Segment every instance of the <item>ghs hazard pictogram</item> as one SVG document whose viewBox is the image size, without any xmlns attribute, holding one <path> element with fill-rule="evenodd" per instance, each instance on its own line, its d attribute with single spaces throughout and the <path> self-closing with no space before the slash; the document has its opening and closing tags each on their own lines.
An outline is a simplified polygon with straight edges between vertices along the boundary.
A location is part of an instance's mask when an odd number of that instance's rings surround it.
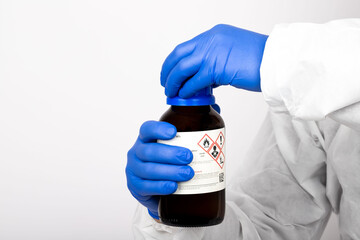
<svg viewBox="0 0 360 240">
<path fill-rule="evenodd" d="M 206 134 L 202 137 L 198 143 L 198 144 L 206 153 L 210 155 L 210 156 L 219 166 L 222 169 L 224 165 L 225 161 L 225 156 L 223 152 L 223 147 L 225 143 L 225 140 L 224 135 L 221 131 L 217 137 L 216 141 L 214 141 Z"/>
</svg>

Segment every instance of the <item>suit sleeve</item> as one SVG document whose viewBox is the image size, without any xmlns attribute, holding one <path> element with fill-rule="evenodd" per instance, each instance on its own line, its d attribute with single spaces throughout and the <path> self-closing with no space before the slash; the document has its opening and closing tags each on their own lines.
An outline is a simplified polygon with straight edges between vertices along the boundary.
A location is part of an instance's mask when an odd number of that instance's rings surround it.
<svg viewBox="0 0 360 240">
<path fill-rule="evenodd" d="M 267 40 L 261 67 L 261 86 L 264 97 L 273 112 L 289 112 L 292 117 L 307 120 L 319 120 L 329 117 L 356 130 L 360 130 L 360 78 L 360 19 L 343 19 L 321 24 L 305 23 L 281 24 L 276 26 Z"/>
</svg>

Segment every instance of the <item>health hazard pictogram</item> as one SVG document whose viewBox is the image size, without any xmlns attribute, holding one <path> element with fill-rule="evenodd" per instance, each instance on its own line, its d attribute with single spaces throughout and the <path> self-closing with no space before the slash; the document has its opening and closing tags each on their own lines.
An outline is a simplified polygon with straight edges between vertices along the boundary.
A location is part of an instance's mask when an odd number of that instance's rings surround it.
<svg viewBox="0 0 360 240">
<path fill-rule="evenodd" d="M 215 142 L 206 134 L 202 137 L 198 143 L 199 146 L 208 154 L 209 154 L 212 159 L 218 164 L 220 168 L 223 168 L 225 160 L 225 156 L 223 152 L 223 147 L 225 142 L 224 133 L 220 132 Z"/>
</svg>

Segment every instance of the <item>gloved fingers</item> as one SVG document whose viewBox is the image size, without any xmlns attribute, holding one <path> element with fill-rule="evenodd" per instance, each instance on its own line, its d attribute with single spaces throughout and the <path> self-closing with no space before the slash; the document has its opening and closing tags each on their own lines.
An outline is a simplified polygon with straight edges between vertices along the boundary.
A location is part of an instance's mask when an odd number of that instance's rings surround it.
<svg viewBox="0 0 360 240">
<path fill-rule="evenodd" d="M 149 201 L 153 196 L 148 195 L 146 196 L 140 195 L 130 189 L 129 190 L 130 192 L 133 196 L 135 198 L 145 206 L 148 207 L 148 206 L 143 203 L 145 203 Z"/>
<path fill-rule="evenodd" d="M 177 188 L 177 183 L 173 181 L 158 181 L 141 179 L 133 174 L 127 169 L 128 187 L 132 191 L 139 195 L 143 196 L 162 195 L 167 195 L 171 194 L 175 192 Z"/>
<path fill-rule="evenodd" d="M 201 68 L 198 72 L 184 83 L 179 92 L 179 97 L 183 98 L 187 98 L 192 96 L 197 92 L 202 89 L 212 85 L 214 83 L 210 76 L 212 76 L 207 69 L 208 68 Z"/>
<path fill-rule="evenodd" d="M 159 200 L 159 197 L 157 196 L 153 196 L 149 195 L 145 196 L 140 195 L 135 192 L 131 190 L 129 190 L 130 192 L 133 196 L 135 198 L 143 205 L 148 208 L 158 209 L 157 208 Z"/>
<path fill-rule="evenodd" d="M 143 123 L 141 127 L 140 128 L 139 139 L 143 142 L 150 142 L 154 141 L 158 139 L 163 140 L 169 140 L 175 137 L 176 133 L 177 132 L 176 127 L 171 124 L 166 122 L 154 121 L 148 121 L 144 123 Z"/>
<path fill-rule="evenodd" d="M 188 164 L 192 161 L 193 157 L 192 153 L 189 149 L 181 147 L 176 146 L 172 146 L 158 143 L 139 143 L 136 149 L 136 156 L 143 161 L 150 162 L 165 163 L 170 164 L 181 165 Z"/>
<path fill-rule="evenodd" d="M 160 77 L 162 86 L 165 87 L 166 81 L 167 78 L 172 69 L 176 66 L 179 61 L 184 58 L 191 54 L 194 50 L 196 45 L 196 42 L 195 38 L 194 38 L 175 47 L 175 48 L 168 56 L 165 60 L 162 66 L 161 75 Z"/>
<path fill-rule="evenodd" d="M 201 66 L 202 60 L 202 56 L 198 54 L 192 54 L 180 60 L 169 73 L 165 84 L 165 92 L 166 96 L 171 97 L 172 97 L 176 96 L 180 88 L 186 80 L 196 74 L 199 70 Z"/>
<path fill-rule="evenodd" d="M 194 171 L 190 166 L 184 165 L 183 166 L 166 164 L 157 163 L 149 162 L 144 162 L 134 157 L 131 161 L 128 162 L 128 168 L 135 176 L 143 179 L 152 180 L 177 181 L 177 182 L 190 180 L 194 175 Z"/>
</svg>

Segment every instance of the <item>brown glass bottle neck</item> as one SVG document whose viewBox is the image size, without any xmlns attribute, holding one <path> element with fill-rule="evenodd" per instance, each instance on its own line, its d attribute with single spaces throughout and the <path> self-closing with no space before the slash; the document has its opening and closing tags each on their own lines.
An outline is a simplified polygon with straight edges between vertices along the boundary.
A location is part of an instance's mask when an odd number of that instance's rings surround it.
<svg viewBox="0 0 360 240">
<path fill-rule="evenodd" d="M 199 112 L 203 113 L 207 113 L 211 111 L 211 106 L 209 105 L 206 105 L 202 106 L 171 106 L 172 111 L 176 112 L 191 113 L 199 113 Z"/>
</svg>

